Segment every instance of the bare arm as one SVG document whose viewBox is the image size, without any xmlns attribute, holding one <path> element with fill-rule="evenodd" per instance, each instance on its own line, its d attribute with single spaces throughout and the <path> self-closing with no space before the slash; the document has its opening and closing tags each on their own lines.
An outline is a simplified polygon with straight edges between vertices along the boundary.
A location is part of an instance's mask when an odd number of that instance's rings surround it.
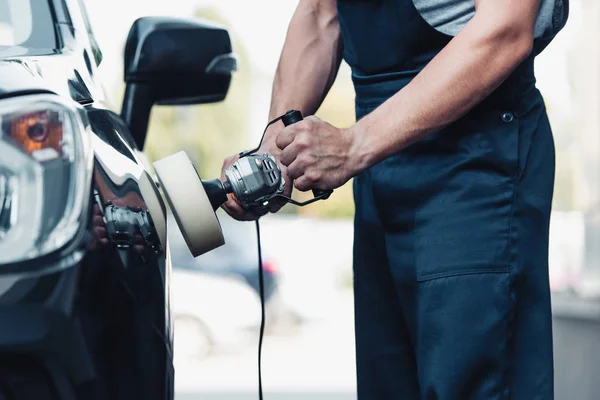
<svg viewBox="0 0 600 400">
<path fill-rule="evenodd" d="M 317 111 L 333 83 L 338 72 L 342 57 L 342 51 L 343 47 L 338 20 L 335 0 L 300 0 L 289 26 L 276 73 L 272 94 L 272 101 L 269 115 L 271 119 L 276 117 L 291 109 L 298 109 L 305 115 L 312 115 Z"/>
<path fill-rule="evenodd" d="M 533 44 L 533 31 L 541 0 L 476 0 L 476 15 L 411 83 L 349 129 L 338 129 L 314 117 L 286 129 L 278 135 L 277 144 L 283 150 L 281 162 L 288 167 L 288 174 L 296 180 L 295 185 L 300 191 L 314 188 L 327 189 L 338 187 L 358 173 L 458 119 L 493 92 L 531 52 Z"/>
<path fill-rule="evenodd" d="M 299 110 L 305 115 L 312 115 L 317 111 L 334 81 L 341 63 L 343 47 L 337 13 L 336 0 L 300 0 L 289 26 L 277 69 L 272 91 L 272 98 L 269 116 L 271 120 L 291 109 Z M 283 128 L 282 124 L 275 124 L 267 131 L 260 152 L 267 152 L 279 159 L 281 151 L 274 142 Z M 236 219 L 247 220 L 257 219 L 257 216 L 244 212 L 238 203 L 231 198 L 222 207 Z M 286 167 L 281 167 L 286 184 L 286 195 L 290 196 L 293 185 L 287 174 Z M 224 161 L 223 172 L 239 157 L 233 156 Z M 273 205 L 271 211 L 276 212 L 282 205 Z"/>
<path fill-rule="evenodd" d="M 437 57 L 408 85 L 371 114 L 355 125 L 356 136 L 365 140 L 356 142 L 359 166 L 366 168 L 420 139 L 460 118 L 494 91 L 531 52 L 533 44 L 533 31 L 541 0 L 478 0 L 474 17 Z"/>
</svg>

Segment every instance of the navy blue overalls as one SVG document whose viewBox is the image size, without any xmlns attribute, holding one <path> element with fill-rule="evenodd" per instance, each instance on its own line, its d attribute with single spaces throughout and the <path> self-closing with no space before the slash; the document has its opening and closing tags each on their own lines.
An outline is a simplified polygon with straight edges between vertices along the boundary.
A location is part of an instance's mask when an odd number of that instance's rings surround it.
<svg viewBox="0 0 600 400">
<path fill-rule="evenodd" d="M 552 329 L 548 272 L 548 235 L 555 167 L 554 143 L 543 100 L 536 86 L 531 55 L 494 94 L 457 122 L 396 154 L 357 176 L 353 184 L 356 205 L 354 255 L 355 315 L 358 398 L 362 400 L 436 400 L 553 399 Z M 452 38 L 436 31 L 422 18 L 410 0 L 337 0 L 344 45 L 344 58 L 351 65 L 356 94 L 356 118 L 361 118 L 404 87 Z"/>
</svg>

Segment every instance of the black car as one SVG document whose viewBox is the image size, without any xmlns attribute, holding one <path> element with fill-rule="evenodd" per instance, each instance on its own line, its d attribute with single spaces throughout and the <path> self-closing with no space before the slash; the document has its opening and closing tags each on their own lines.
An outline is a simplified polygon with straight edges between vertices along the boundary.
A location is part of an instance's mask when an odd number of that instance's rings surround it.
<svg viewBox="0 0 600 400">
<path fill-rule="evenodd" d="M 96 44 L 81 0 L 0 0 L 0 399 L 36 400 L 59 399 L 173 399 L 172 326 L 170 307 L 170 264 L 165 205 L 142 154 L 151 107 L 155 104 L 167 105 L 208 103 L 224 100 L 235 65 L 228 31 L 205 21 L 153 17 L 140 19 L 133 24 L 125 47 L 124 76 L 127 88 L 121 113 L 109 110 L 96 72 L 103 55 Z"/>
</svg>

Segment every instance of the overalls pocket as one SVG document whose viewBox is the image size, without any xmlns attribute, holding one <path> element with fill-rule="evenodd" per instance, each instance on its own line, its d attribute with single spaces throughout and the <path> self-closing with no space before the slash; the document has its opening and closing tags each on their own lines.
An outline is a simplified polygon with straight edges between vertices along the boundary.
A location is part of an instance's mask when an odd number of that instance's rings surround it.
<svg viewBox="0 0 600 400">
<path fill-rule="evenodd" d="M 425 168 L 433 174 L 423 180 L 423 195 L 419 202 L 414 221 L 416 277 L 418 281 L 468 274 L 509 272 L 510 268 L 510 239 L 514 197 L 520 168 L 519 147 L 519 122 L 517 114 L 507 111 L 486 111 L 458 122 L 439 134 L 439 144 L 434 144 L 431 148 L 440 150 L 438 155 L 427 157 L 432 164 Z"/>
</svg>

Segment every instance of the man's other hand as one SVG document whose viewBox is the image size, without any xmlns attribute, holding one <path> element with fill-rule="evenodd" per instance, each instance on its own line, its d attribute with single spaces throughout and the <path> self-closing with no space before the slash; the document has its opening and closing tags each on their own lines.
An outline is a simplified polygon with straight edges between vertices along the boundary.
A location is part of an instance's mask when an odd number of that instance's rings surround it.
<svg viewBox="0 0 600 400">
<path fill-rule="evenodd" d="M 281 170 L 282 176 L 285 182 L 284 191 L 283 195 L 291 198 L 293 187 L 293 182 L 288 175 L 286 167 L 281 164 L 280 159 L 281 152 L 275 145 L 273 141 L 268 141 L 255 153 L 260 154 L 267 153 L 275 157 Z M 240 203 L 235 200 L 231 194 L 228 194 L 228 200 L 223 204 L 222 208 L 231 216 L 236 220 L 245 221 L 255 221 L 263 215 L 244 210 Z M 222 170 L 221 181 L 225 182 L 225 171 L 239 159 L 239 155 L 237 154 L 225 159 L 223 165 Z M 285 205 L 285 201 L 278 199 L 273 199 L 269 211 L 273 213 L 277 212 Z"/>
</svg>

